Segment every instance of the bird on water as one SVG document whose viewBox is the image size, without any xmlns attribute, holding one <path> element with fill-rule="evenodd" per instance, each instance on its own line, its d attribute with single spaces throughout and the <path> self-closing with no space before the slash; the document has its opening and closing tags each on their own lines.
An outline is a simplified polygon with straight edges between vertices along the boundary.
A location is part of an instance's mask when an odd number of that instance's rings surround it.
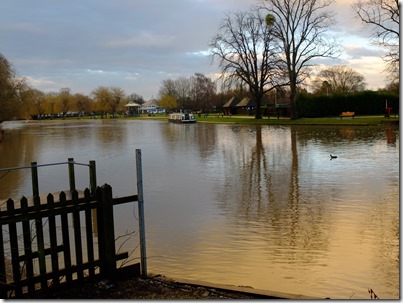
<svg viewBox="0 0 403 303">
<path fill-rule="evenodd" d="M 335 159 L 338 157 L 331 154 L 330 155 L 330 160 Z"/>
</svg>

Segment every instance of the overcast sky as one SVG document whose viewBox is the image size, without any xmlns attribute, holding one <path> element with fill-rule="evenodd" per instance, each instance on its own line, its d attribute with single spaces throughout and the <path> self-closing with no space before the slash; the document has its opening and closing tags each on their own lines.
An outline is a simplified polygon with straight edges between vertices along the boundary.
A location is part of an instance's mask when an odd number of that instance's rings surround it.
<svg viewBox="0 0 403 303">
<path fill-rule="evenodd" d="M 175 79 L 181 76 L 189 77 L 198 72 L 214 79 L 219 69 L 211 61 L 208 55 L 208 46 L 226 12 L 247 10 L 260 0 L 71 0 L 67 1 L 43 0 L 2 0 L 0 14 L 0 52 L 13 64 L 18 76 L 26 77 L 32 86 L 45 92 L 58 91 L 62 88 L 70 88 L 72 93 L 89 94 L 99 86 L 115 86 L 124 89 L 127 94 L 136 93 L 147 99 L 157 98 L 162 80 Z M 353 0 L 337 0 L 332 8 L 337 14 L 338 23 L 332 34 L 343 42 L 342 54 L 338 60 L 326 61 L 328 65 L 346 64 L 364 75 L 369 89 L 377 89 L 385 86 L 384 65 L 380 57 L 383 53 L 381 49 L 371 46 L 368 35 L 354 16 L 351 6 Z"/>
</svg>

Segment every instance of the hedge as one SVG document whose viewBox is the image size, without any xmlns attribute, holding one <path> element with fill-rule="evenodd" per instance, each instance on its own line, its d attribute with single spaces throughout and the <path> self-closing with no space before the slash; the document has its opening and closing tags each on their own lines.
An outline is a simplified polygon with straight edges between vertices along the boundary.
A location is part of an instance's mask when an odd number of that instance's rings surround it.
<svg viewBox="0 0 403 303">
<path fill-rule="evenodd" d="M 399 113 L 399 96 L 395 94 L 386 92 L 365 91 L 359 93 L 339 95 L 317 96 L 306 94 L 300 94 L 297 99 L 297 109 L 299 117 L 323 117 L 338 116 L 341 112 L 348 111 L 352 111 L 356 113 L 356 115 L 375 115 L 384 114 L 386 110 L 386 99 L 388 103 L 388 107 L 392 108 L 391 113 Z"/>
</svg>

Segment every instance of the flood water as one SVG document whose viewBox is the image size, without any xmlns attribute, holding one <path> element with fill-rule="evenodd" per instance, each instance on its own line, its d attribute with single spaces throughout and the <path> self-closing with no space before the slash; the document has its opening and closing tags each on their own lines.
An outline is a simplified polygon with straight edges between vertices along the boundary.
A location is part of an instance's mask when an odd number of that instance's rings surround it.
<svg viewBox="0 0 403 303">
<path fill-rule="evenodd" d="M 172 124 L 165 121 L 103 120 L 80 121 L 12 122 L 3 125 L 6 137 L 0 145 L 0 168 L 30 165 L 33 160 L 39 164 L 63 162 L 70 158 L 82 163 L 96 160 L 98 185 L 109 183 L 112 187 L 114 196 L 137 194 L 136 180 L 135 149 L 142 149 L 148 272 L 174 277 L 201 280 L 216 283 L 247 286 L 255 288 L 320 297 L 347 299 L 370 299 L 368 289 L 372 288 L 381 299 L 399 298 L 399 129 L 394 127 L 300 126 L 250 126 L 198 123 L 191 125 Z M 29 171 L 18 170 L 10 172 L 0 172 L 0 200 L 32 195 L 31 182 Z M 39 183 L 41 193 L 54 192 L 68 188 L 67 168 L 63 166 L 39 167 Z M 121 205 L 116 208 L 115 234 L 123 234 L 129 230 L 139 228 L 133 205 Z M 89 187 L 87 167 L 76 166 L 77 188 Z M 337 159 L 329 160 L 329 154 L 337 155 Z M 124 245 L 138 245 L 130 242 Z"/>
</svg>

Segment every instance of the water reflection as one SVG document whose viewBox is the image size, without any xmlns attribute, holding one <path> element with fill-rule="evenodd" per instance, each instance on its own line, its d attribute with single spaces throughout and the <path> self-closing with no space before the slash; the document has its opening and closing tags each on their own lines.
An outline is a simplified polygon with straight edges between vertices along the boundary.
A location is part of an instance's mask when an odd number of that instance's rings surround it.
<svg viewBox="0 0 403 303">
<path fill-rule="evenodd" d="M 225 209 L 226 213 L 230 212 L 236 219 L 236 225 L 252 225 L 259 221 L 266 233 L 276 233 L 279 237 L 265 239 L 267 252 L 276 263 L 277 256 L 285 254 L 284 248 L 287 248 L 288 262 L 292 263 L 298 260 L 304 260 L 306 266 L 316 262 L 316 256 L 322 257 L 327 245 L 327 240 L 330 226 L 324 224 L 326 214 L 320 203 L 308 204 L 301 198 L 297 140 L 298 136 L 297 129 L 293 128 L 278 129 L 274 132 L 259 126 L 252 130 L 246 127 L 233 129 L 231 144 L 227 143 L 223 149 L 224 158 L 236 160 L 227 166 L 226 189 L 220 192 L 217 188 L 218 196 L 217 201 L 223 201 L 220 206 Z M 249 144 L 238 145 L 236 141 L 237 136 L 247 140 Z M 239 176 L 235 180 L 232 176 Z"/>
<path fill-rule="evenodd" d="M 147 247 L 150 271 L 184 278 L 197 279 L 226 284 L 247 285 L 257 288 L 336 298 L 368 298 L 367 288 L 373 288 L 381 298 L 395 298 L 399 296 L 399 192 L 399 133 L 396 127 L 375 127 L 253 126 L 206 124 L 181 125 L 158 121 L 95 120 L 91 121 L 40 123 L 31 126 L 14 124 L 6 130 L 6 139 L 0 145 L 0 163 L 2 167 L 26 165 L 33 161 L 40 163 L 59 162 L 71 157 L 82 162 L 97 160 L 98 184 L 111 183 L 115 197 L 134 193 L 135 187 L 134 148 L 142 148 L 146 209 Z M 30 192 L 30 180 L 18 170 L 0 179 L 0 199 Z M 134 206 L 116 208 L 116 233 L 124 234 L 136 227 Z M 44 172 L 42 190 L 66 187 L 68 177 L 56 169 Z M 87 170 L 81 174 L 77 169 L 79 187 L 88 185 Z M 329 154 L 338 155 L 337 159 L 329 162 Z M 123 251 L 131 251 L 132 247 L 124 247 Z M 125 245 L 135 245 L 129 241 Z"/>
</svg>

